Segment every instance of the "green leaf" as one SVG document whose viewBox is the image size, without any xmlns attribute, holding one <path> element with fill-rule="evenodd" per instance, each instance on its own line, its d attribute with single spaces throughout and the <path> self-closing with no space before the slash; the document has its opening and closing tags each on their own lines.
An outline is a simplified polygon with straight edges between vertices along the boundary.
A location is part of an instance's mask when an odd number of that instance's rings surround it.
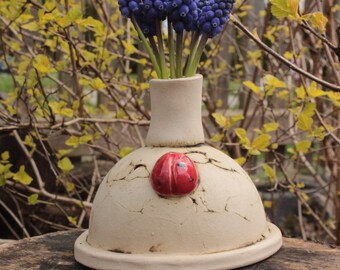
<svg viewBox="0 0 340 270">
<path fill-rule="evenodd" d="M 4 176 L 0 174 L 0 187 L 4 186 L 6 184 L 6 180 L 7 180 Z"/>
<path fill-rule="evenodd" d="M 47 56 L 42 54 L 40 54 L 35 56 L 33 63 L 34 69 L 35 67 L 37 71 L 43 74 L 54 72 L 56 71 L 51 65 L 51 64 Z"/>
<path fill-rule="evenodd" d="M 235 131 L 236 134 L 241 141 L 243 141 L 247 139 L 247 134 L 245 129 L 241 128 L 236 128 Z"/>
<path fill-rule="evenodd" d="M 81 5 L 73 5 L 71 9 L 69 11 L 67 15 L 67 18 L 71 21 L 73 22 L 77 20 L 82 18 L 82 12 Z"/>
<path fill-rule="evenodd" d="M 15 175 L 10 171 L 10 169 L 12 166 L 12 164 L 5 164 L 7 165 L 0 164 L 0 187 L 5 185 L 6 184 L 6 180 L 11 178 Z"/>
<path fill-rule="evenodd" d="M 28 23 L 20 26 L 22 27 L 22 28 L 30 31 L 34 31 L 35 32 L 39 30 L 39 26 L 37 22 L 35 21 L 33 21 Z"/>
<path fill-rule="evenodd" d="M 73 117 L 74 113 L 72 109 L 66 107 L 67 103 L 63 101 L 58 101 L 60 102 L 54 101 L 50 102 L 49 101 L 49 106 L 50 106 L 53 112 L 53 113 L 68 117 L 70 118 Z"/>
<path fill-rule="evenodd" d="M 73 135 L 67 140 L 66 140 L 65 144 L 69 146 L 71 146 L 75 148 L 78 147 L 79 143 L 79 138 Z"/>
<path fill-rule="evenodd" d="M 231 118 L 231 122 L 230 125 L 232 126 L 237 122 L 244 119 L 244 115 L 240 114 L 238 115 L 236 115 Z"/>
<path fill-rule="evenodd" d="M 223 114 L 217 113 L 213 113 L 212 115 L 214 118 L 217 124 L 222 128 L 226 128 L 228 123 L 228 122 L 227 118 L 222 115 Z"/>
<path fill-rule="evenodd" d="M 122 147 L 120 150 L 120 156 L 123 158 L 124 157 L 133 151 L 133 148 L 129 147 Z"/>
<path fill-rule="evenodd" d="M 59 160 L 57 166 L 58 164 L 58 166 L 63 172 L 64 173 L 66 174 L 70 172 L 74 167 L 74 166 L 68 157 L 64 157 L 63 159 Z"/>
<path fill-rule="evenodd" d="M 116 115 L 117 119 L 121 119 L 125 118 L 126 114 L 123 109 L 120 108 L 120 110 L 119 108 Z"/>
<path fill-rule="evenodd" d="M 279 145 L 277 143 L 273 143 L 271 146 L 271 148 L 275 150 L 276 149 L 277 149 Z"/>
<path fill-rule="evenodd" d="M 92 140 L 93 138 L 93 136 L 91 135 L 84 135 L 79 138 L 79 143 L 81 144 L 85 144 Z"/>
<path fill-rule="evenodd" d="M 70 118 L 73 117 L 74 113 L 72 109 L 68 108 L 62 108 L 60 112 L 60 115 L 65 116 Z"/>
<path fill-rule="evenodd" d="M 244 145 L 246 147 L 250 147 L 250 142 L 248 138 L 247 139 L 247 134 L 245 129 L 241 128 L 236 128 L 235 131 L 236 134 L 240 140 L 240 143 Z"/>
<path fill-rule="evenodd" d="M 36 145 L 33 140 L 32 136 L 28 135 L 26 135 L 24 140 L 24 144 L 32 148 L 35 148 Z"/>
<path fill-rule="evenodd" d="M 264 208 L 265 208 L 269 209 L 272 208 L 273 204 L 273 202 L 269 200 L 264 200 L 263 203 Z"/>
<path fill-rule="evenodd" d="M 245 157 L 241 157 L 234 160 L 241 166 L 246 162 L 246 158 Z"/>
<path fill-rule="evenodd" d="M 300 0 L 270 0 L 271 4 L 272 4 L 271 11 L 273 15 L 279 19 L 290 18 L 294 18 L 296 19 L 300 17 L 298 14 L 298 9 Z"/>
<path fill-rule="evenodd" d="M 73 224 L 73 225 L 77 225 L 77 217 L 73 217 L 69 216 L 67 218 L 69 222 Z"/>
<path fill-rule="evenodd" d="M 73 191 L 75 188 L 75 186 L 72 182 L 68 181 L 66 183 L 66 190 L 69 192 Z"/>
<path fill-rule="evenodd" d="M 73 149 L 62 149 L 58 150 L 58 151 L 56 155 L 58 159 L 59 159 L 64 156 L 67 155 L 73 151 Z"/>
<path fill-rule="evenodd" d="M 261 88 L 253 83 L 252 81 L 247 81 L 243 82 L 243 85 L 250 89 L 252 91 L 256 94 L 260 94 Z"/>
<path fill-rule="evenodd" d="M 304 100 L 306 96 L 306 92 L 303 86 L 301 86 L 295 90 L 295 92 L 298 98 L 303 100 L 303 98 Z"/>
<path fill-rule="evenodd" d="M 303 141 L 297 142 L 295 145 L 297 151 L 303 153 L 307 153 L 309 150 L 311 146 L 311 144 L 312 144 L 310 140 L 305 140 Z"/>
<path fill-rule="evenodd" d="M 9 170 L 12 166 L 12 164 L 8 164 L 4 165 L 0 164 L 0 174 L 4 174 L 8 172 L 9 172 Z"/>
<path fill-rule="evenodd" d="M 130 55 L 136 52 L 137 50 L 135 46 L 134 45 L 134 44 L 126 42 L 127 41 L 122 40 L 122 43 L 125 49 L 125 53 L 129 55 Z"/>
<path fill-rule="evenodd" d="M 303 113 L 306 116 L 310 117 L 314 116 L 316 108 L 316 103 L 307 103 L 304 108 Z"/>
<path fill-rule="evenodd" d="M 303 113 L 299 115 L 297 123 L 297 127 L 302 130 L 307 131 L 311 131 L 312 129 L 313 119 L 311 117 L 307 116 Z"/>
<path fill-rule="evenodd" d="M 29 185 L 32 181 L 33 180 L 25 171 L 25 166 L 23 165 L 21 165 L 18 172 L 14 174 L 13 179 L 25 185 Z"/>
<path fill-rule="evenodd" d="M 269 74 L 264 77 L 264 83 L 268 86 L 276 88 L 284 88 L 286 87 L 286 83 L 280 80 L 274 76 Z"/>
<path fill-rule="evenodd" d="M 315 12 L 311 14 L 311 18 L 310 18 L 312 26 L 313 27 L 319 29 L 321 33 L 325 33 L 326 29 L 326 26 L 328 22 L 328 18 L 324 16 L 322 12 Z"/>
<path fill-rule="evenodd" d="M 264 124 L 264 129 L 265 133 L 272 132 L 272 131 L 276 131 L 278 129 L 279 125 L 279 124 L 275 122 L 270 122 L 272 123 L 268 123 Z"/>
<path fill-rule="evenodd" d="M 326 95 L 326 92 L 325 92 L 321 89 L 318 88 L 316 83 L 314 82 L 312 82 L 310 86 L 307 90 L 308 94 L 312 97 L 314 98 Z"/>
<path fill-rule="evenodd" d="M 325 136 L 325 128 L 322 126 L 315 128 L 315 130 L 314 130 L 312 135 L 320 141 L 323 141 Z"/>
<path fill-rule="evenodd" d="M 216 107 L 218 108 L 222 108 L 223 104 L 223 100 L 222 99 L 218 99 L 216 102 Z"/>
<path fill-rule="evenodd" d="M 271 136 L 267 134 L 262 134 L 255 138 L 252 144 L 252 148 L 253 148 L 260 151 L 266 151 L 268 146 L 269 146 L 270 142 Z"/>
<path fill-rule="evenodd" d="M 8 151 L 6 151 L 1 154 L 1 158 L 3 161 L 7 161 L 8 160 L 10 156 Z"/>
<path fill-rule="evenodd" d="M 291 52 L 287 51 L 284 53 L 284 57 L 289 60 L 292 60 L 294 58 L 294 54 Z"/>
<path fill-rule="evenodd" d="M 93 86 L 93 88 L 98 90 L 101 89 L 105 89 L 106 87 L 105 83 L 99 78 L 94 78 L 96 79 L 92 80 L 91 84 L 90 84 L 92 88 Z"/>
<path fill-rule="evenodd" d="M 266 175 L 272 183 L 275 178 L 276 176 L 276 174 L 272 167 L 271 167 L 267 164 L 262 164 L 262 168 L 263 168 Z"/>
<path fill-rule="evenodd" d="M 37 194 L 33 194 L 31 195 L 27 198 L 27 200 L 29 205 L 35 205 L 38 201 L 38 199 L 39 195 Z"/>
<path fill-rule="evenodd" d="M 210 140 L 213 142 L 219 142 L 224 138 L 224 134 L 222 134 L 216 133 L 218 134 L 214 134 L 211 138 Z"/>
<path fill-rule="evenodd" d="M 251 155 L 256 155 L 257 156 L 261 154 L 262 153 L 258 150 L 254 148 L 247 147 L 248 151 L 248 154 Z"/>
</svg>

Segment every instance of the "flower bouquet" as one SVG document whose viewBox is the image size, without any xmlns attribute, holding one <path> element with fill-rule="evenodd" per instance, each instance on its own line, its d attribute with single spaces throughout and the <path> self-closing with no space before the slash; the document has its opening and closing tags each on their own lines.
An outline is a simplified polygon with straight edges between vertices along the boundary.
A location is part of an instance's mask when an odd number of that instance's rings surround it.
<svg viewBox="0 0 340 270">
<path fill-rule="evenodd" d="M 129 0 L 118 0 L 119 7 L 123 16 L 130 18 L 141 40 L 146 48 L 158 77 L 161 79 L 188 77 L 195 75 L 203 51 L 208 39 L 213 37 L 221 33 L 224 25 L 229 19 L 235 0 Z M 185 32 L 191 35 L 190 53 L 183 67 L 183 45 Z M 163 22 L 167 21 L 167 40 L 163 32 Z M 168 48 L 168 65 L 166 60 L 165 47 L 166 43 Z"/>
</svg>

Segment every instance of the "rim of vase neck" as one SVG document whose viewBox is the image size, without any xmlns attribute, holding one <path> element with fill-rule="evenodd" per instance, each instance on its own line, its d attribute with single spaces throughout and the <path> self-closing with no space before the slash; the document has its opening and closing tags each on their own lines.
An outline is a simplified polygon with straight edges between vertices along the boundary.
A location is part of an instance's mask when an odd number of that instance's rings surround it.
<svg viewBox="0 0 340 270">
<path fill-rule="evenodd" d="M 173 78 L 163 79 L 155 78 L 150 80 L 150 84 L 152 82 L 163 82 L 161 83 L 169 82 L 173 82 L 178 81 L 176 82 L 187 81 L 196 80 L 200 78 L 203 80 L 203 76 L 200 74 L 195 74 L 194 76 L 178 78 Z"/>
<path fill-rule="evenodd" d="M 203 76 L 198 73 L 196 76 L 172 79 L 153 79 L 150 81 L 151 113 L 152 111 L 150 126 L 146 140 L 147 146 L 162 147 L 182 147 L 191 146 L 204 143 L 204 135 L 202 121 L 202 98 Z"/>
</svg>

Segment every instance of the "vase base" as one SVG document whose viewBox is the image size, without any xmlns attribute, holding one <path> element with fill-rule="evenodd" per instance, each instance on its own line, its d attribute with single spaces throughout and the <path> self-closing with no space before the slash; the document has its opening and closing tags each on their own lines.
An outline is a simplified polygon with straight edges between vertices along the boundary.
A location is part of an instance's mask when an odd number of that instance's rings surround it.
<svg viewBox="0 0 340 270">
<path fill-rule="evenodd" d="M 131 270 L 136 269 L 164 269 L 168 270 L 183 269 L 207 270 L 220 269 L 233 269 L 256 263 L 269 257 L 278 251 L 282 244 L 282 236 L 280 231 L 273 223 L 268 223 L 269 232 L 264 239 L 248 246 L 228 251 L 208 254 L 196 255 L 183 255 L 161 254 L 127 254 L 109 251 L 93 247 L 88 244 L 87 239 L 88 231 L 86 231 L 79 236 L 75 243 L 75 259 L 80 263 L 91 268 L 104 270 L 107 269 L 127 269 Z"/>
</svg>

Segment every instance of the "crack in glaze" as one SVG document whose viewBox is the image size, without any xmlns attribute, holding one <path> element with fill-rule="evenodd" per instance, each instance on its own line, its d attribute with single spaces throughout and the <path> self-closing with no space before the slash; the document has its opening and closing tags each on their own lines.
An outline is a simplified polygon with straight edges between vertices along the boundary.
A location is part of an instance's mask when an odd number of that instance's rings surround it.
<svg viewBox="0 0 340 270">
<path fill-rule="evenodd" d="M 208 208 L 208 206 L 207 206 L 205 201 L 204 201 L 202 197 L 199 197 L 201 202 L 202 202 L 202 204 L 206 209 L 207 210 L 203 212 L 213 213 L 216 213 L 216 211 Z"/>
<path fill-rule="evenodd" d="M 198 208 L 199 204 L 198 204 L 196 199 L 192 197 L 189 196 L 189 197 L 191 200 L 195 208 L 195 212 L 197 213 L 198 212 Z"/>
<path fill-rule="evenodd" d="M 192 200 L 193 204 L 198 205 L 198 204 L 195 198 L 190 197 L 188 197 Z"/>
<path fill-rule="evenodd" d="M 231 172 L 234 172 L 240 174 L 238 171 L 232 168 L 228 168 L 221 166 L 215 163 L 217 163 L 221 164 L 221 162 L 217 160 L 210 157 L 208 157 L 207 153 L 199 151 L 196 151 L 192 150 L 194 151 L 190 151 L 183 153 L 187 155 L 194 154 L 198 154 L 202 155 L 207 159 L 206 162 L 192 161 L 196 164 L 210 164 L 217 167 L 218 168 Z"/>
<path fill-rule="evenodd" d="M 228 204 L 226 204 L 224 209 L 227 213 L 231 213 L 236 215 L 249 222 L 251 222 L 251 220 L 245 216 L 242 215 L 234 211 L 228 209 Z"/>
<path fill-rule="evenodd" d="M 143 179 L 148 178 L 149 180 L 150 175 L 150 171 L 148 170 L 147 165 L 141 163 L 133 165 L 133 163 L 130 163 L 129 166 L 133 166 L 128 173 L 124 176 L 118 179 L 110 179 L 110 177 L 108 177 L 107 181 L 106 179 L 106 183 L 120 181 L 125 181 L 129 182 L 138 178 L 139 179 Z M 132 178 L 127 180 L 126 178 L 138 169 L 139 168 L 144 168 L 146 170 L 147 174 L 147 176 L 138 176 L 138 175 Z"/>
<path fill-rule="evenodd" d="M 140 209 L 141 210 L 132 210 L 125 206 L 120 203 L 116 202 L 115 203 L 125 210 L 132 213 L 137 213 L 144 214 L 144 209 L 146 204 L 148 204 L 151 200 L 152 202 L 152 199 L 148 199 L 150 200 L 145 201 L 142 205 Z"/>
</svg>

